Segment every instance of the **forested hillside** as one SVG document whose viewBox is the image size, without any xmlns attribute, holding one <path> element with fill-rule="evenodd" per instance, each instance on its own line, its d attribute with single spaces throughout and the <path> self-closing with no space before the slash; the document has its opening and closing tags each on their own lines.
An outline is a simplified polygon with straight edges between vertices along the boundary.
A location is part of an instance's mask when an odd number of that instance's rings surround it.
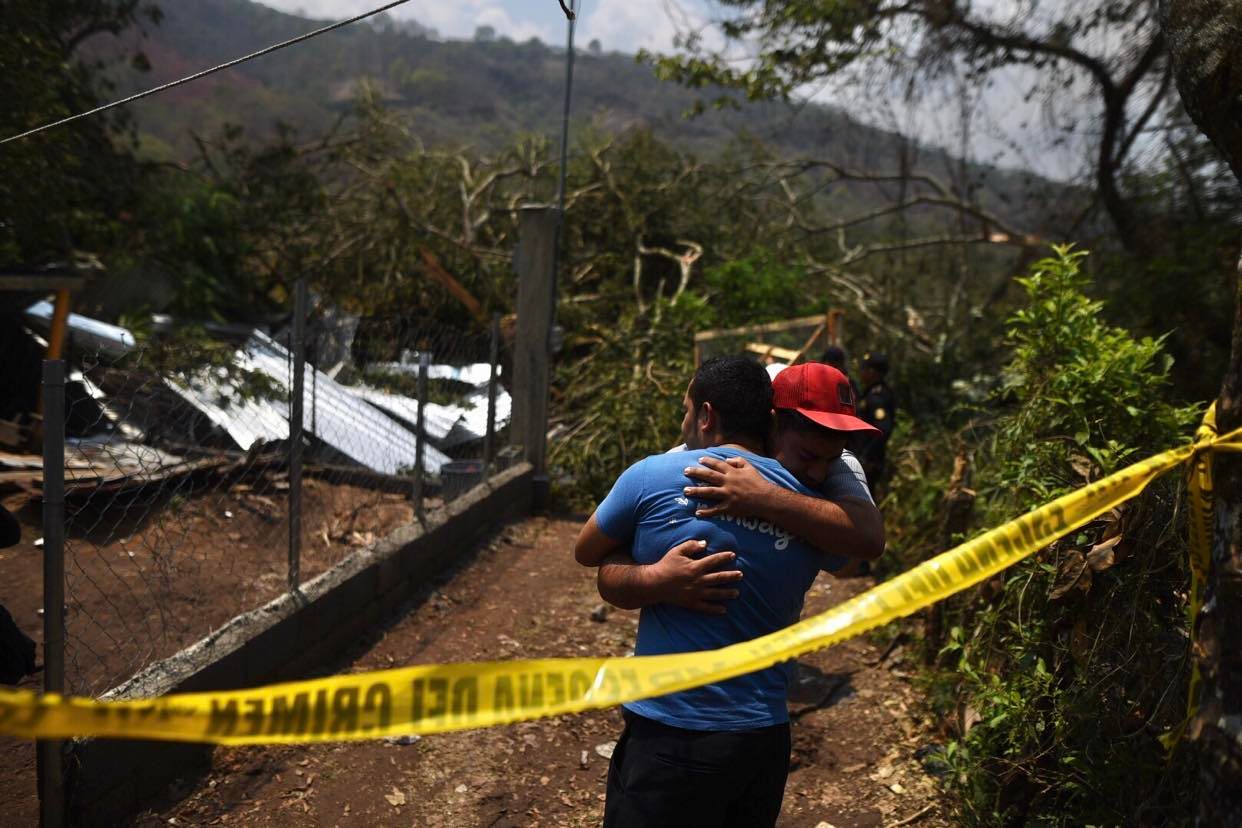
<svg viewBox="0 0 1242 828">
<path fill-rule="evenodd" d="M 444 41 L 414 26 L 382 19 L 341 30 L 132 107 L 147 151 L 154 156 L 184 158 L 194 150 L 192 135 L 209 136 L 226 123 L 239 125 L 258 140 L 268 136 L 278 121 L 294 126 L 304 137 L 326 130 L 351 106 L 361 84 L 371 84 L 385 107 L 408 116 L 418 137 L 432 145 L 498 150 L 522 133 L 559 136 L 565 75 L 563 47 L 533 40 Z M 581 50 L 576 61 L 573 112 L 575 131 L 592 130 L 606 134 L 643 128 L 682 150 L 710 158 L 738 139 L 757 142 L 778 157 L 823 158 L 848 167 L 873 170 L 912 166 L 945 178 L 964 177 L 986 205 L 1032 229 L 1043 224 L 1045 208 L 1064 190 L 1029 174 L 973 164 L 965 168 L 945 150 L 916 144 L 890 132 L 866 125 L 846 112 L 818 105 L 796 106 L 773 102 L 748 102 L 736 94 L 737 108 L 711 109 L 696 117 L 688 117 L 698 101 L 711 101 L 721 90 L 691 90 L 657 80 L 651 67 L 628 54 Z M 316 28 L 323 23 L 279 12 L 249 0 L 165 0 L 161 24 L 125 34 L 125 47 L 144 51 L 151 71 L 137 74 L 114 64 L 121 91 L 131 92 L 187 74 Z M 103 56 L 115 52 L 117 45 L 105 36 L 90 46 Z M 875 201 L 869 193 L 857 193 L 865 201 Z"/>
</svg>

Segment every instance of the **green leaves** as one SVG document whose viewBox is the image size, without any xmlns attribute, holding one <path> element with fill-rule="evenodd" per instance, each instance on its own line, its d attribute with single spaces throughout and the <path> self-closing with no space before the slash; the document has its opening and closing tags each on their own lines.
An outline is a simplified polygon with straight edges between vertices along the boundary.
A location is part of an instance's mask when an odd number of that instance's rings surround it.
<svg viewBox="0 0 1242 828">
<path fill-rule="evenodd" d="M 998 444 L 1002 483 L 1020 499 L 1014 504 L 1021 508 L 1078 483 L 1069 473 L 1071 447 L 1087 454 L 1101 475 L 1115 471 L 1141 453 L 1173 445 L 1186 437 L 1198 409 L 1171 404 L 1169 391 L 1172 362 L 1163 351 L 1163 339 L 1137 337 L 1102 320 L 1103 303 L 1087 296 L 1088 279 L 1082 269 L 1087 252 L 1060 245 L 1053 248 L 1053 255 L 1035 262 L 1028 275 L 1016 279 L 1027 295 L 1027 305 L 1010 316 L 1008 338 L 1014 354 L 1005 371 L 1018 407 L 1000 422 Z"/>
<path fill-rule="evenodd" d="M 130 150 L 132 139 L 124 113 L 110 112 L 6 144 L 0 152 L 5 175 L 0 176 L 0 266 L 26 268 L 67 261 L 74 251 L 99 256 L 114 252 L 123 255 L 132 241 L 132 228 L 117 219 L 121 213 L 134 208 L 145 174 Z M 101 60 L 86 58 L 75 50 L 79 43 L 93 34 L 120 31 L 152 11 L 137 0 L 63 0 L 6 0 L 1 13 L 7 25 L 0 41 L 0 101 L 0 137 L 7 137 L 102 104 L 109 85 L 100 74 Z"/>
<path fill-rule="evenodd" d="M 974 726 L 959 728 L 950 777 L 965 824 L 1128 824 L 1149 820 L 1164 824 L 1181 822 L 1193 793 L 1193 766 L 1183 754 L 1170 763 L 1154 734 L 1181 721 L 1186 683 L 1184 602 L 1186 551 L 1176 476 L 1154 483 L 1139 499 L 1082 528 L 1003 574 L 1003 588 L 988 588 L 943 609 L 950 636 L 939 655 L 947 668 L 932 681 L 930 696 L 942 711 Z M 1199 407 L 1179 404 L 1171 387 L 1173 364 L 1162 337 L 1137 336 L 1104 320 L 1104 304 L 1091 297 L 1084 252 L 1059 246 L 1018 279 L 1026 300 L 1008 319 L 1007 342 L 1011 349 L 986 442 L 975 437 L 971 445 L 978 514 L 974 529 L 988 528 L 1152 453 L 1185 442 L 1192 434 Z"/>
<path fill-rule="evenodd" d="M 744 258 L 727 261 L 706 270 L 704 281 L 707 295 L 715 310 L 717 324 L 722 327 L 754 324 L 811 312 L 812 308 L 805 305 L 793 306 L 799 295 L 798 286 L 805 278 L 800 268 L 783 264 L 765 250 Z"/>
</svg>

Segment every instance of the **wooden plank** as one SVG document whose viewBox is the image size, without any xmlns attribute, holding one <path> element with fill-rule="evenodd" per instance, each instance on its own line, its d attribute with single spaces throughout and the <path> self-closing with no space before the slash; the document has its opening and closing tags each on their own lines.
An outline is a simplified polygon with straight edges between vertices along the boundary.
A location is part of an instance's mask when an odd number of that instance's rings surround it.
<svg viewBox="0 0 1242 828">
<path fill-rule="evenodd" d="M 696 333 L 695 338 L 696 343 L 704 342 L 728 336 L 743 336 L 757 334 L 777 332 L 818 325 L 822 323 L 824 317 L 819 314 L 809 316 L 769 323 L 725 329 L 710 330 Z"/>
<path fill-rule="evenodd" d="M 800 352 L 778 346 L 755 342 L 750 342 L 745 347 L 746 351 L 759 354 L 764 357 L 776 359 L 783 361 L 790 364 L 800 356 Z"/>
<path fill-rule="evenodd" d="M 795 364 L 799 361 L 804 358 L 805 354 L 824 333 L 827 327 L 827 323 L 825 322 L 815 329 L 811 336 L 805 342 L 797 352 L 790 364 Z"/>
</svg>

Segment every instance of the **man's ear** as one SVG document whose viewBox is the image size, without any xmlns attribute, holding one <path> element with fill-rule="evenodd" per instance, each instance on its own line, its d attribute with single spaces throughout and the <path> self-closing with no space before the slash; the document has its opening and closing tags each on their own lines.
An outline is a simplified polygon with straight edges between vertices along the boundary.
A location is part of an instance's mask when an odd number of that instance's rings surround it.
<svg viewBox="0 0 1242 828">
<path fill-rule="evenodd" d="M 710 402 L 704 402 L 698 409 L 696 413 L 696 422 L 700 433 L 708 434 L 714 432 L 718 425 L 718 416 Z"/>
</svg>

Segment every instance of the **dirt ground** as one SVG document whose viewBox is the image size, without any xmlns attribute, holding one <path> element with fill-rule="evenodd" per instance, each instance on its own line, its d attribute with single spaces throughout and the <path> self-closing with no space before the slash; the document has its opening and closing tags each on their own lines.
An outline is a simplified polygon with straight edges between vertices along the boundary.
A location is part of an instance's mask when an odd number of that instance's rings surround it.
<svg viewBox="0 0 1242 828">
<path fill-rule="evenodd" d="M 138 825 L 375 826 L 592 826 L 601 823 L 608 753 L 620 730 L 620 714 L 612 710 L 483 730 L 409 739 L 300 746 L 218 748 L 207 776 L 182 783 L 163 807 L 139 817 Z M 579 520 L 534 518 L 509 528 L 405 615 L 359 644 L 354 658 L 339 671 L 364 671 L 404 664 L 596 654 L 625 655 L 632 648 L 638 613 L 602 609 L 591 573 L 573 563 L 571 551 Z M 791 704 L 794 750 L 781 826 L 948 826 L 948 810 L 915 754 L 932 741 L 930 723 L 921 723 L 902 648 L 861 638 L 803 658 Z M 808 597 L 806 612 L 812 615 L 871 586 L 866 579 L 837 581 L 822 575 Z"/>
<path fill-rule="evenodd" d="M 265 475 L 229 481 L 198 480 L 152 497 L 139 493 L 88 503 L 68 499 L 66 547 L 66 687 L 72 693 L 96 696 L 125 680 L 143 666 L 177 652 L 241 612 L 260 606 L 287 588 L 288 502 L 279 480 Z M 311 478 L 304 482 L 301 570 L 303 581 L 325 571 L 349 553 L 413 519 L 413 509 L 403 496 Z M 24 525 L 21 544 L 0 551 L 0 601 L 23 631 L 41 646 L 36 657 L 41 665 L 43 628 L 41 517 L 39 501 L 22 492 L 10 493 L 2 501 Z M 0 826 L 38 824 L 34 745 L 0 737 L 0 752 L 6 772 L 0 774 Z M 42 689 L 42 674 L 25 678 L 21 688 Z"/>
</svg>

